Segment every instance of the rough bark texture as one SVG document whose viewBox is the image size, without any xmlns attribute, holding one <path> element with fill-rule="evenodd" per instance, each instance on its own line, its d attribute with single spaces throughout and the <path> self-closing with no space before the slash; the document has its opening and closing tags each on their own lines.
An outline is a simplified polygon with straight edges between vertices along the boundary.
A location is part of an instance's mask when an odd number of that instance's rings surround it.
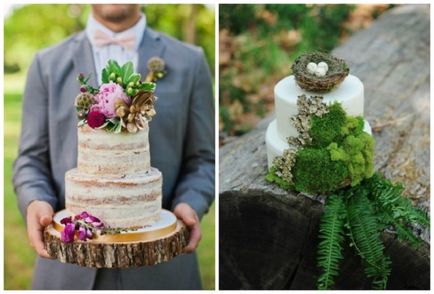
<svg viewBox="0 0 434 294">
<path fill-rule="evenodd" d="M 272 118 L 267 118 L 260 123 L 257 128 L 248 134 L 224 146 L 220 151 L 220 289 L 315 289 L 318 272 L 316 265 L 316 253 L 318 229 L 323 207 L 321 199 L 284 191 L 265 182 L 266 166 L 265 129 Z M 334 54 L 349 61 L 351 73 L 359 77 L 365 85 L 365 115 L 374 127 L 376 142 L 376 168 L 394 181 L 405 183 L 407 196 L 420 206 L 428 206 L 429 198 L 429 5 L 411 5 L 393 9 L 380 18 L 369 28 L 356 34 L 341 47 L 335 50 Z M 388 289 L 430 289 L 429 234 L 425 232 L 423 245 L 417 250 L 399 242 L 390 234 L 385 234 L 386 253 L 392 258 L 392 271 L 388 285 Z M 370 289 L 370 281 L 365 278 L 360 262 L 351 249 L 345 248 L 345 260 L 341 264 L 341 272 L 335 288 L 340 289 Z"/>
<path fill-rule="evenodd" d="M 50 225 L 44 232 L 44 240 L 48 253 L 53 257 L 64 263 L 73 263 L 81 266 L 101 268 L 121 268 L 145 266 L 153 265 L 168 261 L 182 253 L 184 247 L 188 244 L 189 236 L 189 232 L 182 222 L 178 221 L 177 227 L 175 231 L 161 239 L 145 242 L 123 243 L 102 243 L 75 241 L 72 243 L 65 243 L 60 240 L 58 232 Z"/>
</svg>

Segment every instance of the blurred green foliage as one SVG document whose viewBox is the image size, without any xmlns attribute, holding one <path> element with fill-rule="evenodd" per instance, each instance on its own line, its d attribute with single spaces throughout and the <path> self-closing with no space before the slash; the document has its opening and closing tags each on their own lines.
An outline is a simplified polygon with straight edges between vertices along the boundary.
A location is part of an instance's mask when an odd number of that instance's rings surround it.
<svg viewBox="0 0 434 294">
<path fill-rule="evenodd" d="M 74 33 L 82 30 L 85 26 L 90 9 L 90 5 L 70 4 L 34 4 L 28 5 L 16 6 L 12 13 L 5 19 L 4 30 L 4 43 L 5 73 L 28 69 L 34 54 L 38 50 L 52 45 Z M 154 29 L 165 33 L 181 40 L 201 46 L 204 50 L 212 72 L 214 74 L 215 52 L 215 22 L 214 11 L 211 6 L 207 6 L 200 4 L 170 4 L 160 5 L 155 4 L 151 5 L 144 5 L 143 9 L 146 14 L 148 25 Z"/>
<path fill-rule="evenodd" d="M 352 32 L 347 23 L 351 21 L 356 5 L 292 4 L 259 4 L 255 5 L 229 4 L 222 4 L 219 9 L 220 31 L 220 58 L 219 62 L 220 80 L 220 129 L 223 136 L 230 135 L 240 135 L 253 128 L 259 119 L 274 109 L 273 88 L 276 82 L 289 74 L 291 64 L 296 57 L 307 51 L 324 51 L 329 52 L 339 45 L 342 39 L 349 36 Z M 379 13 L 372 17 L 378 17 Z"/>
</svg>

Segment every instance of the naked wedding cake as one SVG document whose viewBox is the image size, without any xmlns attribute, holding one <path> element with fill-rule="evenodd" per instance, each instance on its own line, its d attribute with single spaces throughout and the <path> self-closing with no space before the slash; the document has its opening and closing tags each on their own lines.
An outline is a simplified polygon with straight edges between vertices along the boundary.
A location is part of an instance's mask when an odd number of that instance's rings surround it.
<svg viewBox="0 0 434 294">
<path fill-rule="evenodd" d="M 349 75 L 349 69 L 344 61 L 324 53 L 308 53 L 297 58 L 292 67 L 294 74 L 286 77 L 277 83 L 274 89 L 276 118 L 268 126 L 265 139 L 266 143 L 268 164 L 270 172 L 267 178 L 271 181 L 277 182 L 288 188 L 310 193 L 328 192 L 350 184 L 356 184 L 365 177 L 371 176 L 373 172 L 373 141 L 369 124 L 363 119 L 364 109 L 364 88 L 362 83 L 355 75 Z M 331 179 L 324 174 L 341 173 L 337 179 Z"/>
<path fill-rule="evenodd" d="M 77 97 L 75 103 L 78 113 L 79 120 L 78 133 L 78 152 L 77 167 L 70 170 L 65 174 L 65 202 L 66 209 L 70 214 L 80 216 L 85 211 L 84 220 L 88 216 L 92 216 L 95 223 L 103 223 L 105 228 L 127 229 L 144 227 L 151 225 L 159 220 L 162 204 L 162 174 L 155 168 L 151 167 L 148 134 L 148 122 L 155 113 L 154 108 L 155 97 L 153 93 L 156 84 L 149 82 L 141 82 L 139 74 L 133 72 L 132 62 L 121 66 L 111 59 L 102 74 L 103 84 L 98 88 L 91 87 L 84 76 L 80 75 L 78 79 L 81 84 L 80 93 Z"/>
<path fill-rule="evenodd" d="M 77 167 L 67 172 L 65 176 L 65 186 L 66 208 L 70 213 L 77 214 L 86 211 L 102 220 L 106 226 L 119 228 L 141 227 L 155 223 L 159 219 L 162 203 L 162 179 L 161 174 L 157 169 L 150 167 L 150 158 L 148 138 L 148 128 L 147 123 L 143 130 L 133 134 L 129 133 L 111 134 L 104 130 L 94 130 L 86 125 L 78 128 L 78 160 Z"/>
</svg>

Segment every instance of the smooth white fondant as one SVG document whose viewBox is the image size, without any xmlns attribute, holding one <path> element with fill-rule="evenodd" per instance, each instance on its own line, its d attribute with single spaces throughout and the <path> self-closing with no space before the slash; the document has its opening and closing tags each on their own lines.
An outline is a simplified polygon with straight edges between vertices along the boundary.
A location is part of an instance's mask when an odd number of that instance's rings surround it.
<svg viewBox="0 0 434 294">
<path fill-rule="evenodd" d="M 265 140 L 266 142 L 267 154 L 268 168 L 270 168 L 275 157 L 283 154 L 284 150 L 290 147 L 286 140 L 282 139 L 278 132 L 277 123 L 274 119 L 269 125 L 266 132 L 266 136 Z M 364 127 L 364 131 L 369 134 L 372 134 L 372 131 L 368 121 L 365 119 Z"/>
<path fill-rule="evenodd" d="M 356 77 L 352 75 L 347 76 L 343 82 L 333 90 L 331 92 L 320 94 L 303 90 L 296 84 L 294 76 L 292 75 L 283 79 L 277 83 L 274 89 L 275 101 L 275 107 L 278 133 L 281 139 L 285 141 L 288 136 L 298 136 L 297 132 L 290 122 L 290 117 L 297 115 L 298 111 L 297 104 L 297 100 L 298 96 L 305 94 L 307 97 L 320 95 L 324 97 L 324 102 L 330 104 L 336 101 L 341 103 L 347 114 L 355 116 L 363 115 L 364 101 L 364 90 L 362 82 Z"/>
</svg>

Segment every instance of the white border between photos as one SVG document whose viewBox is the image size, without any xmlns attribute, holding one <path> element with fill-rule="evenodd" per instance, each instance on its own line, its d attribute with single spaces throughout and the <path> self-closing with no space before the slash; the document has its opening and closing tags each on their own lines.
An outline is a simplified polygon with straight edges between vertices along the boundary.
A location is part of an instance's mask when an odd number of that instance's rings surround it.
<svg viewBox="0 0 434 294">
<path fill-rule="evenodd" d="M 336 0 L 328 1 L 297 1 L 279 0 L 269 1 L 265 0 L 261 1 L 253 0 L 248 1 L 244 0 L 233 1 L 223 0 L 204 0 L 200 1 L 164 0 L 157 1 L 153 0 L 131 1 L 105 1 L 101 0 L 89 1 L 77 0 L 79 1 L 52 1 L 36 0 L 32 1 L 20 0 L 7 0 L 2 3 L 2 11 L 1 15 L 2 23 L 4 23 L 5 12 L 8 5 L 31 4 L 64 4 L 73 2 L 78 4 L 101 3 L 135 3 L 158 4 L 170 4 L 185 3 L 190 4 L 194 3 L 201 4 L 214 5 L 215 17 L 215 146 L 216 156 L 215 189 L 216 196 L 215 201 L 215 288 L 219 289 L 219 231 L 219 136 L 219 99 L 219 15 L 219 8 L 218 4 L 239 4 L 243 3 L 248 4 L 278 3 L 285 4 L 315 3 L 328 4 L 367 4 L 382 3 L 405 4 L 430 4 L 429 0 L 413 2 L 411 1 L 353 1 L 355 0 L 341 1 Z M 1 127 L 1 143 L 0 150 L 2 155 L 1 182 L 1 187 L 4 188 L 4 103 L 1 103 L 0 109 L 2 114 Z M 3 265 L 0 280 L 0 289 L 4 289 L 4 234 L 2 234 L 0 248 L 0 261 Z M 434 119 L 432 113 L 432 106 L 430 102 L 430 138 L 433 138 L 434 131 L 432 129 Z M 0 221 L 4 230 L 4 202 L 0 204 L 2 216 Z M 4 94 L 4 71 L 2 71 L 2 78 L 0 82 L 0 89 Z M 2 29 L 0 34 L 1 38 L 0 42 L 4 51 L 4 30 Z M 65 291 L 72 293 L 87 293 L 92 291 Z M 4 53 L 0 57 L 0 62 L 3 67 L 4 62 Z M 431 74 L 430 83 L 431 93 L 434 79 Z M 431 269 L 431 287 L 432 289 L 434 273 Z M 431 21 L 430 25 L 431 35 L 431 40 L 433 35 L 433 26 Z M 432 167 L 434 163 L 434 159 L 430 155 L 430 166 Z M 209 293 L 213 293 L 217 290 L 209 290 L 200 292 Z M 249 293 L 265 293 L 261 291 L 246 291 Z M 191 293 L 191 291 L 187 291 L 181 290 L 176 293 Z M 173 291 L 158 291 L 158 293 L 173 293 Z M 310 291 L 301 291 L 304 293 L 318 293 L 312 290 Z M 432 4 L 430 7 L 431 16 L 434 9 Z M 430 65 L 432 69 L 434 63 L 431 57 Z M 431 143 L 430 150 L 431 155 L 434 147 Z M 230 291 L 236 293 L 245 293 L 245 291 Z M 276 293 L 287 293 L 288 291 L 276 291 Z M 430 176 L 430 185 L 433 186 L 433 180 Z M 430 52 L 433 57 L 433 50 L 431 45 Z M 116 291 L 106 291 L 106 293 L 116 293 Z M 340 291 L 340 293 L 347 293 L 353 291 Z M 44 293 L 47 291 L 35 291 L 38 293 Z M 369 291 L 361 291 L 360 294 Z M 433 255 L 431 250 L 431 261 Z M 300 291 L 289 291 L 291 292 L 302 292 Z M 406 291 L 409 292 L 417 292 L 415 291 Z"/>
</svg>

